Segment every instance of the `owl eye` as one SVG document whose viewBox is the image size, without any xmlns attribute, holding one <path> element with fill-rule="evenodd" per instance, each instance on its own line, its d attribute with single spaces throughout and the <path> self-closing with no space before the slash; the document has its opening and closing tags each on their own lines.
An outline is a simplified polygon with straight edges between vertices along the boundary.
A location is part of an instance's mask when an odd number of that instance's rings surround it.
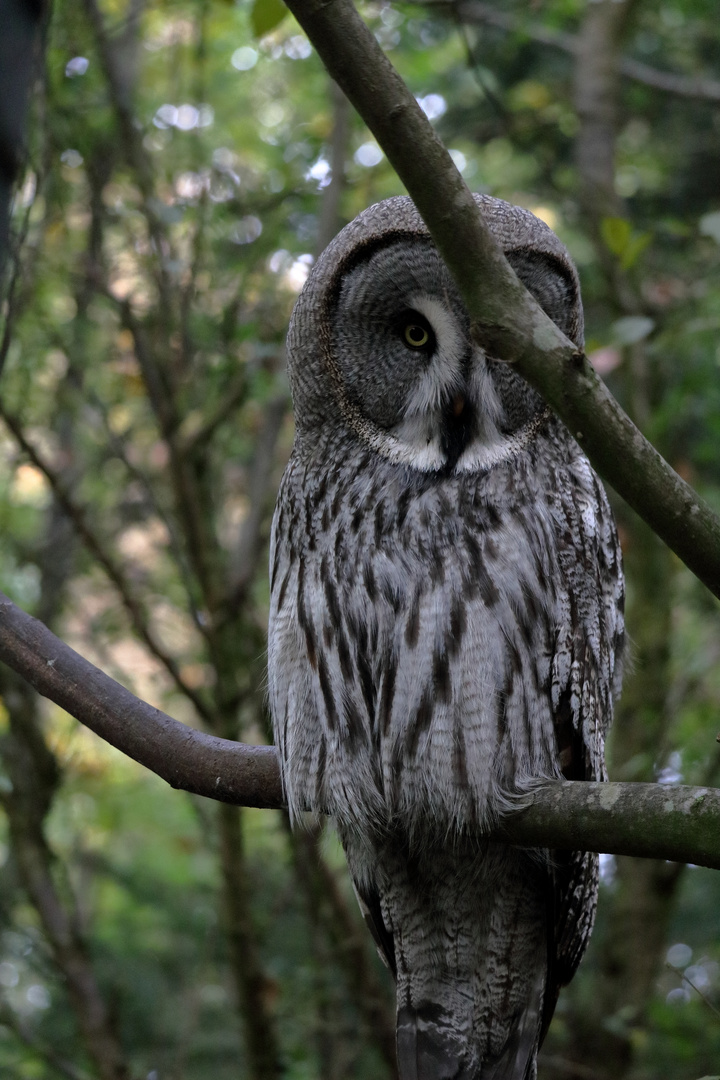
<svg viewBox="0 0 720 1080">
<path fill-rule="evenodd" d="M 434 335 L 431 327 L 425 318 L 417 312 L 409 311 L 402 317 L 398 328 L 403 341 L 410 349 L 428 351 L 434 347 Z"/>
<path fill-rule="evenodd" d="M 416 323 L 410 323 L 405 326 L 404 333 L 404 338 L 407 344 L 413 348 L 423 348 L 429 342 L 429 333 L 424 327 Z"/>
</svg>

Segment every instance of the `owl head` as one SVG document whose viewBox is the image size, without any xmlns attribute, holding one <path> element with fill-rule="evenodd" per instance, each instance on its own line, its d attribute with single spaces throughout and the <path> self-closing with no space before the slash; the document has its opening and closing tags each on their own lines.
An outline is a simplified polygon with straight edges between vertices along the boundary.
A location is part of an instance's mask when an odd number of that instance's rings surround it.
<svg viewBox="0 0 720 1080">
<path fill-rule="evenodd" d="M 427 472 L 461 471 L 486 467 L 506 455 L 546 411 L 542 400 L 509 365 L 495 359 L 471 338 L 469 317 L 458 290 L 411 199 L 398 196 L 371 206 L 340 232 L 319 259 L 295 305 L 288 336 L 288 362 L 299 446 L 310 446 L 325 434 L 357 439 L 387 459 Z M 486 195 L 474 196 L 513 269 L 549 317 L 579 347 L 583 342 L 583 317 L 577 273 L 569 255 L 554 233 L 530 212 Z"/>
</svg>

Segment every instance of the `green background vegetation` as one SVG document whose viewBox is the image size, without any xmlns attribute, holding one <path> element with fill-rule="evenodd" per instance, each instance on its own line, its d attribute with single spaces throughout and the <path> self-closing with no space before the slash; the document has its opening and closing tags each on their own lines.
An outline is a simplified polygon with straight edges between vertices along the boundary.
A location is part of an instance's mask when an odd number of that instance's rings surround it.
<svg viewBox="0 0 720 1080">
<path fill-rule="evenodd" d="M 265 742 L 269 730 L 264 701 L 268 533 L 275 492 L 293 437 L 282 345 L 292 304 L 312 262 L 332 234 L 368 204 L 402 190 L 373 139 L 338 99 L 306 38 L 276 3 L 58 1 L 52 10 L 42 74 L 33 97 L 28 164 L 13 206 L 16 250 L 8 268 L 0 351 L 0 588 L 99 666 L 172 715 L 224 737 Z M 335 840 L 318 826 L 292 838 L 282 814 L 223 807 L 177 792 L 106 746 L 3 669 L 0 673 L 0 1075 L 21 1078 L 146 1078 L 150 1080 L 324 1080 L 391 1077 L 392 988 L 366 937 Z M 543 0 L 464 4 L 466 26 L 448 5 L 364 4 L 362 12 L 454 155 L 470 186 L 531 208 L 560 233 L 581 269 L 590 357 L 641 429 L 714 506 L 720 506 L 720 103 L 717 0 Z M 720 877 L 703 869 L 607 858 L 595 937 L 580 973 L 561 1000 L 541 1057 L 541 1078 L 697 1079 L 720 1066 Z M 719 606 L 621 503 L 615 502 L 628 570 L 629 673 L 610 748 L 611 779 L 718 784 Z M 589 40 L 611 62 L 588 108 L 590 65 L 577 59 L 577 43 Z M 620 59 L 684 77 L 684 94 L 626 74 Z"/>
</svg>

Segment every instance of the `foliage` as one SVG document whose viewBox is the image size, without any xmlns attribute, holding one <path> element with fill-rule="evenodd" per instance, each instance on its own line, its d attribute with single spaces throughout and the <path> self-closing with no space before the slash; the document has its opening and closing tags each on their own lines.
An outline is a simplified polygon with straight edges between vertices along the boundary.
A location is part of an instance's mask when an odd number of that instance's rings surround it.
<svg viewBox="0 0 720 1080">
<path fill-rule="evenodd" d="M 43 84 L 37 88 L 28 168 L 14 205 L 15 229 L 28 228 L 7 306 L 0 416 L 0 587 L 133 690 L 188 723 L 245 740 L 265 738 L 263 637 L 267 613 L 266 552 L 273 495 L 292 439 L 282 345 L 292 303 L 317 252 L 339 116 L 326 77 L 308 41 L 275 3 L 104 3 L 99 33 L 96 4 L 61 1 L 52 14 Z M 346 960 L 360 928 L 336 844 L 326 837 L 309 860 L 278 815 L 245 811 L 233 858 L 244 868 L 248 906 L 222 899 L 233 873 L 224 855 L 233 833 L 213 805 L 171 791 L 84 733 L 55 708 L 38 704 L 26 730 L 41 730 L 62 775 L 57 791 L 37 783 L 51 805 L 44 823 L 56 895 L 78 928 L 132 1077 L 273 1076 L 250 1055 L 251 1000 L 279 1037 L 281 1068 L 292 1079 L 390 1075 L 381 1041 L 369 1019 L 374 990 L 390 1018 L 390 986 L 366 947 L 369 974 L 362 985 Z M 460 28 L 434 8 L 378 3 L 363 11 L 472 186 L 532 208 L 561 234 L 580 266 L 587 312 L 588 350 L 625 406 L 680 472 L 720 505 L 718 351 L 720 312 L 717 176 L 720 146 L 716 103 L 666 93 L 628 78 L 621 85 L 614 169 L 616 208 L 595 222 L 582 201 L 575 149 L 581 122 L 572 96 L 572 57 L 533 32 L 580 34 L 587 12 L 581 0 L 548 0 L 531 14 L 519 0 L 501 8 L 511 23 Z M 625 887 L 623 872 L 607 862 L 597 934 L 582 972 L 561 1004 L 547 1044 L 544 1076 L 565 1076 L 588 1024 L 628 1037 L 635 1080 L 668 1075 L 691 1079 L 717 1068 L 720 1021 L 683 975 L 718 1005 L 717 880 L 707 871 L 689 870 L 673 888 L 661 953 L 684 961 L 650 973 L 646 1008 L 619 1006 L 596 1019 L 598 978 L 614 988 L 607 960 L 613 905 Z M 622 713 L 613 755 L 615 777 L 717 782 L 718 608 L 686 572 L 661 555 L 662 596 L 642 576 L 656 557 L 624 508 L 617 506 L 630 570 L 631 631 L 643 673 L 647 633 L 667 624 L 652 677 L 663 692 Z M 67 992 L 67 976 L 25 879 L 7 801 L 0 886 L 0 1072 L 16 1077 L 101 1076 Z M 720 34 L 710 0 L 668 0 L 660 6 L 638 2 L 622 48 L 626 57 L 689 76 L 706 76 Z M 356 118 L 351 118 L 343 166 L 342 221 L 400 188 L 382 153 Z M 16 687 L 0 680 L 4 796 L 13 786 L 11 749 L 18 741 Z M 230 943 L 246 916 L 260 952 L 254 992 Z M 644 964 L 625 941 L 629 967 Z"/>
</svg>

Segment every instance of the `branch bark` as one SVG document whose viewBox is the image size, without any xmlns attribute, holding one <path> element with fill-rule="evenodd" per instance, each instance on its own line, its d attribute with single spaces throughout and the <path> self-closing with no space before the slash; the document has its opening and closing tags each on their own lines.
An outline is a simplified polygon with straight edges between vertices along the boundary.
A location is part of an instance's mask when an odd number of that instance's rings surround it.
<svg viewBox="0 0 720 1080">
<path fill-rule="evenodd" d="M 500 251 L 459 172 L 419 106 L 349 0 L 288 0 L 288 7 L 305 30 L 327 68 L 370 128 L 417 206 L 443 258 L 455 278 L 472 320 L 475 339 L 492 355 L 512 364 L 541 394 L 563 420 L 601 474 L 716 596 L 720 597 L 720 520 L 703 500 L 671 468 L 631 422 L 578 349 L 567 340 L 524 289 Z"/>
<path fill-rule="evenodd" d="M 263 808 L 278 808 L 283 804 L 276 752 L 273 747 L 245 746 L 189 728 L 137 698 L 129 691 L 72 650 L 41 623 L 20 610 L 0 592 L 0 659 L 22 675 L 39 693 L 55 702 L 105 740 L 164 779 L 173 787 L 225 802 Z"/>
<path fill-rule="evenodd" d="M 231 804 L 276 809 L 284 807 L 277 752 L 274 747 L 244 745 L 191 729 L 144 702 L 88 662 L 0 592 L 0 659 L 26 678 L 36 690 L 65 709 L 105 740 L 164 779 L 173 787 Z M 551 781 L 540 783 L 532 792 L 518 799 L 518 810 L 505 817 L 490 838 L 521 846 L 598 851 L 688 862 L 720 869 L 720 789 L 650 784 Z"/>
</svg>

